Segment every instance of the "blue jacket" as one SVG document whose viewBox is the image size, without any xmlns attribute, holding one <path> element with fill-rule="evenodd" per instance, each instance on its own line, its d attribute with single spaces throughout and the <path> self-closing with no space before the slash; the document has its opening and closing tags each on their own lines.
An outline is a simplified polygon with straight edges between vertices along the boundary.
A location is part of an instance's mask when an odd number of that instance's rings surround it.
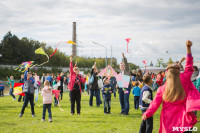
<svg viewBox="0 0 200 133">
<path fill-rule="evenodd" d="M 47 79 L 50 83 L 53 79 L 50 75 L 47 77 Z"/>
<path fill-rule="evenodd" d="M 104 84 L 102 91 L 102 95 L 105 97 L 111 97 L 111 93 L 109 93 L 109 91 L 114 92 L 112 90 L 112 86 L 110 84 L 106 85 Z M 105 90 L 106 92 L 107 93 L 104 92 Z"/>
<path fill-rule="evenodd" d="M 0 85 L 0 90 L 4 90 L 4 84 L 2 82 Z"/>
<path fill-rule="evenodd" d="M 143 96 L 143 92 L 145 91 L 149 91 L 150 93 L 149 97 L 148 98 L 152 100 L 153 100 L 153 96 L 151 88 L 150 88 L 146 85 L 144 85 L 141 92 L 139 102 L 140 107 L 145 107 L 145 108 L 149 107 L 150 104 L 146 103 L 142 100 Z"/>
<path fill-rule="evenodd" d="M 139 87 L 137 86 L 133 88 L 132 93 L 134 96 L 140 96 L 141 91 Z"/>
</svg>

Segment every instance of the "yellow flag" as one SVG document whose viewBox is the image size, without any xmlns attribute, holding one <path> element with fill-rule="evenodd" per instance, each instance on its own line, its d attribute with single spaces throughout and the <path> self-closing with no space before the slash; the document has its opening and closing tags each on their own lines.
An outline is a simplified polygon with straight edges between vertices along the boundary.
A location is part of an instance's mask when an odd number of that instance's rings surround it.
<svg viewBox="0 0 200 133">
<path fill-rule="evenodd" d="M 76 43 L 70 40 L 66 43 L 72 44 L 76 45 L 74 44 Z"/>
<path fill-rule="evenodd" d="M 22 87 L 14 87 L 14 92 L 12 92 L 16 95 L 22 92 Z"/>
<path fill-rule="evenodd" d="M 35 54 L 41 54 L 46 55 L 46 54 L 42 48 L 43 47 L 39 48 L 35 50 Z"/>
</svg>

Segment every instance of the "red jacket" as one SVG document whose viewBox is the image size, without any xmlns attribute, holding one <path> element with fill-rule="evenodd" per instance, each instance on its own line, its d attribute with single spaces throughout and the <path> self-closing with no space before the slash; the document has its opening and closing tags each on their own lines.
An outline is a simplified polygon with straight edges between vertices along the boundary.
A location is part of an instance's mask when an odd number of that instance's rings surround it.
<svg viewBox="0 0 200 133">
<path fill-rule="evenodd" d="M 73 70 L 73 64 L 74 63 L 70 62 L 70 81 L 69 82 L 68 87 L 72 92 L 75 82 L 76 76 L 77 76 L 75 72 Z M 82 84 L 84 84 L 86 80 L 80 75 L 79 77 L 80 77 L 79 81 L 80 80 Z M 80 94 L 82 92 L 81 85 L 79 86 L 80 88 Z"/>
<path fill-rule="evenodd" d="M 163 82 L 163 78 L 162 75 L 158 74 L 157 76 L 157 80 L 156 83 L 160 86 L 161 86 Z"/>
</svg>

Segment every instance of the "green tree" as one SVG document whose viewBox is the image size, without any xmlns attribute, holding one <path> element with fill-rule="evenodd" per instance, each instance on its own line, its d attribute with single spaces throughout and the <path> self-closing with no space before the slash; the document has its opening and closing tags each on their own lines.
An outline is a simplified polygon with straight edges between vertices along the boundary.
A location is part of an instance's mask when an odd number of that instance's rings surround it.
<svg viewBox="0 0 200 133">
<path fill-rule="evenodd" d="M 158 60 L 157 58 L 157 65 L 155 66 L 160 67 L 164 65 L 163 58 L 159 58 Z"/>
</svg>

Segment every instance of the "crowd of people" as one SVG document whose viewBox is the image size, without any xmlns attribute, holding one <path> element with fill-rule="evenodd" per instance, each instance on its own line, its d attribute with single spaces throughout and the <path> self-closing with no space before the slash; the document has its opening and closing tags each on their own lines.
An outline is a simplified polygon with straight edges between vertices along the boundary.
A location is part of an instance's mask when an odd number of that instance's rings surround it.
<svg viewBox="0 0 200 133">
<path fill-rule="evenodd" d="M 149 72 L 146 68 L 143 73 L 140 69 L 130 72 L 127 59 L 122 52 L 122 61 L 119 66 L 120 70 L 117 74 L 131 76 L 128 87 L 120 88 L 117 83 L 115 76 L 98 76 L 98 69 L 95 62 L 93 66 L 92 65 L 91 73 L 84 75 L 79 74 L 79 69 L 77 65 L 73 66 L 72 57 L 70 57 L 70 71 L 65 76 L 65 73 L 58 73 L 56 77 L 54 74 L 43 74 L 38 82 L 37 73 L 33 74 L 27 69 L 23 76 L 22 74 L 19 83 L 24 83 L 23 92 L 25 92 L 25 96 L 23 99 L 24 103 L 20 115 L 22 118 L 25 108 L 30 100 L 32 115 L 35 118 L 34 105 L 34 88 L 44 88 L 40 90 L 43 98 L 43 108 L 42 121 L 44 121 L 46 109 L 48 109 L 49 115 L 49 121 L 52 122 L 51 105 L 53 101 L 52 98 L 52 90 L 55 89 L 60 90 L 60 95 L 59 100 L 63 100 L 63 92 L 68 89 L 71 103 L 71 115 L 74 115 L 75 111 L 75 102 L 77 107 L 77 115 L 81 115 L 81 95 L 83 91 L 86 91 L 89 96 L 89 106 L 93 106 L 93 97 L 96 96 L 96 106 L 98 107 L 103 103 L 104 107 L 104 114 L 111 114 L 111 95 L 114 94 L 114 98 L 116 98 L 116 93 L 118 90 L 121 109 L 120 114 L 129 115 L 129 98 L 131 91 L 134 96 L 134 107 L 136 110 L 140 108 L 142 113 L 142 122 L 140 128 L 140 133 L 151 133 L 153 129 L 153 115 L 162 103 L 162 109 L 160 117 L 160 133 L 165 132 L 171 132 L 173 127 L 187 127 L 192 128 L 197 121 L 196 116 L 196 111 L 200 109 L 200 76 L 198 67 L 193 65 L 193 60 L 191 51 L 192 41 L 186 41 L 187 57 L 178 62 L 169 65 L 165 71 L 160 72 L 157 74 Z M 13 88 L 15 81 L 13 76 L 7 79 L 10 86 L 10 90 L 9 94 L 13 97 L 14 101 L 16 98 L 13 94 Z M 4 83 L 0 82 L 0 96 L 3 96 Z M 185 69 L 183 68 L 182 63 L 185 59 L 186 61 Z M 54 96 L 54 105 L 57 106 L 58 102 Z M 103 86 L 99 85 L 99 80 L 102 80 Z M 157 91 L 155 96 L 153 99 L 153 91 Z M 18 101 L 20 102 L 22 98 L 20 95 Z M 100 98 L 102 93 L 103 102 Z"/>
</svg>

